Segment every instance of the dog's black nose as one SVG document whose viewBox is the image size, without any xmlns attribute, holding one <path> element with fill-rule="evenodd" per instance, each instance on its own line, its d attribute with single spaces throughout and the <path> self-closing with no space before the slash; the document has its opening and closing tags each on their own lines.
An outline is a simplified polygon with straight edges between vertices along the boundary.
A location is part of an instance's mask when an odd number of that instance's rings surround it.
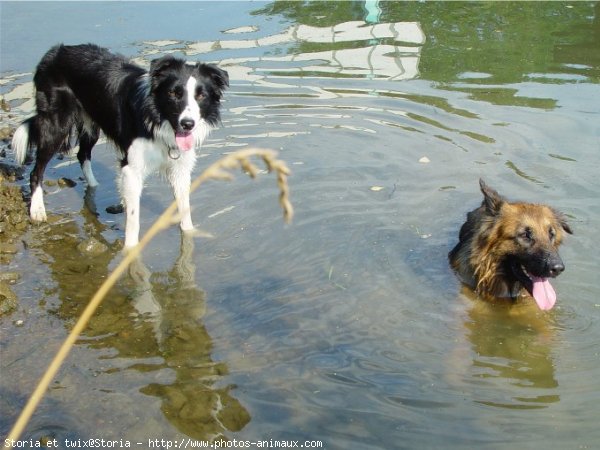
<svg viewBox="0 0 600 450">
<path fill-rule="evenodd" d="M 551 276 L 554 277 L 558 276 L 561 273 L 565 270 L 565 266 L 562 262 L 558 262 L 550 266 L 549 271 Z"/>
<path fill-rule="evenodd" d="M 185 118 L 181 120 L 180 123 L 181 126 L 184 130 L 189 131 L 193 129 L 195 125 L 195 121 L 193 119 L 189 118 Z"/>
</svg>

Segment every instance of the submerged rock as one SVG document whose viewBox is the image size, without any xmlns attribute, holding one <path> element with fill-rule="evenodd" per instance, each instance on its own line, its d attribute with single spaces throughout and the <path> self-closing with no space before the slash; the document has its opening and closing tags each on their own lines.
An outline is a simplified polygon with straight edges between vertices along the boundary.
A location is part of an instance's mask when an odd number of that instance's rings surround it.
<svg viewBox="0 0 600 450">
<path fill-rule="evenodd" d="M 11 242 L 6 242 L 0 241 L 0 254 L 16 254 L 17 252 L 17 245 Z"/>
<path fill-rule="evenodd" d="M 16 296 L 12 290 L 6 282 L 0 281 L 0 316 L 11 312 L 16 309 L 18 304 Z"/>
<path fill-rule="evenodd" d="M 106 245 L 94 238 L 90 238 L 85 241 L 81 242 L 77 247 L 78 250 L 85 255 L 90 256 L 96 256 L 101 254 L 107 251 L 108 249 L 107 245 Z"/>
<path fill-rule="evenodd" d="M 11 111 L 11 107 L 9 103 L 5 100 L 3 96 L 0 96 L 0 109 L 5 112 L 9 112 Z"/>
<path fill-rule="evenodd" d="M 0 161 L 0 184 L 3 180 L 13 182 L 19 179 L 23 179 L 24 168 L 22 167 L 16 166 L 9 164 Z"/>
<path fill-rule="evenodd" d="M 4 127 L 0 128 L 0 139 L 5 140 L 7 140 L 11 138 L 13 134 L 13 132 L 12 128 L 8 127 Z"/>
<path fill-rule="evenodd" d="M 112 214 L 122 214 L 124 211 L 124 206 L 121 204 L 115 204 L 117 205 L 112 205 L 107 207 L 106 210 L 107 213 Z"/>
<path fill-rule="evenodd" d="M 6 243 L 13 237 L 19 234 L 28 225 L 28 218 L 26 206 L 23 200 L 21 190 L 16 186 L 7 184 L 0 174 L 0 242 Z"/>
<path fill-rule="evenodd" d="M 26 205 L 23 199 L 20 188 L 9 183 L 19 177 L 22 173 L 22 169 L 0 162 L 0 275 L 0 316 L 9 313 L 16 309 L 18 305 L 17 298 L 10 286 L 18 280 L 18 274 L 6 271 L 6 268 L 1 266 L 8 264 L 19 250 L 20 246 L 18 238 L 28 226 L 29 222 Z"/>
<path fill-rule="evenodd" d="M 71 188 L 76 186 L 77 184 L 76 182 L 70 179 L 65 177 L 60 177 L 57 182 L 60 187 L 67 187 Z"/>
</svg>

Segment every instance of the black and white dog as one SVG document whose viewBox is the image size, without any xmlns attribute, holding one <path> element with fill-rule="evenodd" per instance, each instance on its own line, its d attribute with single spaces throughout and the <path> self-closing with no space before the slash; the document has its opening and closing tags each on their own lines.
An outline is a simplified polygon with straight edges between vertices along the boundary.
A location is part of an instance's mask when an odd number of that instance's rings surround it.
<svg viewBox="0 0 600 450">
<path fill-rule="evenodd" d="M 92 44 L 72 46 L 59 45 L 51 48 L 41 60 L 34 75 L 37 114 L 24 121 L 14 134 L 12 145 L 18 162 L 22 164 L 30 147 L 37 147 L 35 165 L 30 177 L 31 197 L 30 216 L 33 221 L 46 221 L 42 187 L 43 175 L 47 164 L 57 152 L 69 152 L 73 136 L 78 138 L 79 148 L 77 156 L 89 187 L 94 187 L 98 184 L 93 174 L 91 164 L 91 152 L 102 131 L 118 150 L 121 167 L 118 182 L 126 214 L 125 248 L 138 244 L 140 199 L 145 178 L 151 173 L 158 172 L 164 175 L 172 187 L 181 217 L 181 227 L 184 231 L 193 229 L 190 211 L 189 196 L 191 173 L 196 161 L 195 149 L 201 145 L 210 131 L 220 120 L 220 102 L 223 90 L 230 84 L 227 72 L 211 64 L 189 64 L 172 56 L 166 56 L 152 61 L 148 71 L 109 51 Z"/>
</svg>

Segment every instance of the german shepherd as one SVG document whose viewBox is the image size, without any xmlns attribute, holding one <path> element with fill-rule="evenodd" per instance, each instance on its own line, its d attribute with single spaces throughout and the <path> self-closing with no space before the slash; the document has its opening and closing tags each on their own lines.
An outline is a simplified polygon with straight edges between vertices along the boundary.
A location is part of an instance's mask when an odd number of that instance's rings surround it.
<svg viewBox="0 0 600 450">
<path fill-rule="evenodd" d="M 564 233 L 573 234 L 564 214 L 546 205 L 518 202 L 510 202 L 480 179 L 480 187 L 484 198 L 480 207 L 468 213 L 466 221 L 460 229 L 459 242 L 448 255 L 450 263 L 463 282 L 473 288 L 477 294 L 485 298 L 497 298 L 508 297 L 514 300 L 525 291 L 534 298 L 540 310 L 550 310 L 556 302 L 556 294 L 548 279 L 556 277 L 564 271 L 565 267 L 558 253 L 558 248 L 562 241 Z"/>
</svg>

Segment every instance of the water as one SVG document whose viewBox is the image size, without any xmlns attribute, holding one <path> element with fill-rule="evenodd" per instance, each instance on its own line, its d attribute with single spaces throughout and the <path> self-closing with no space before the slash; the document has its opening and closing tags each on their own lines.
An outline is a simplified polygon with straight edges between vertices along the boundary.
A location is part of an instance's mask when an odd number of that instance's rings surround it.
<svg viewBox="0 0 600 450">
<path fill-rule="evenodd" d="M 209 439 L 219 435 L 238 440 L 320 440 L 326 449 L 459 448 L 594 448 L 599 445 L 600 385 L 600 310 L 596 237 L 600 216 L 598 169 L 600 165 L 600 7 L 598 3 L 387 3 L 369 2 L 303 3 L 41 3 L 35 4 L 1 3 L 1 91 L 13 106 L 11 122 L 28 113 L 31 71 L 50 43 L 93 41 L 135 58 L 142 64 L 165 52 L 220 64 L 231 76 L 221 126 L 200 151 L 202 167 L 247 144 L 277 149 L 294 172 L 290 180 L 296 216 L 292 226 L 282 225 L 274 178 L 263 174 L 255 182 L 238 175 L 234 183 L 209 183 L 193 195 L 194 220 L 215 239 L 182 242 L 175 227 L 160 235 L 145 252 L 143 262 L 107 298 L 54 382 L 26 432 L 27 437 L 128 439 L 145 447 L 148 439 Z M 78 165 L 56 160 L 47 172 L 47 178 L 69 177 L 79 182 L 75 189 L 47 187 L 51 224 L 31 229 L 10 270 L 22 270 L 19 311 L 1 319 L 1 430 L 5 435 L 44 368 L 98 284 L 119 261 L 124 218 L 105 213 L 105 207 L 117 203 L 111 150 L 99 147 L 94 154 L 101 188 L 94 198 L 100 217 L 88 214 Z M 466 213 L 480 203 L 479 177 L 509 198 L 548 203 L 566 213 L 574 229 L 560 250 L 568 270 L 554 282 L 559 298 L 555 310 L 545 314 L 527 304 L 487 306 L 462 287 L 445 262 Z M 143 194 L 142 229 L 146 229 L 171 199 L 167 186 L 151 181 Z M 82 256 L 75 247 L 90 236 L 103 241 L 110 249 L 97 258 Z M 37 18 L 45 18 L 40 26 L 29 26 Z"/>
</svg>

